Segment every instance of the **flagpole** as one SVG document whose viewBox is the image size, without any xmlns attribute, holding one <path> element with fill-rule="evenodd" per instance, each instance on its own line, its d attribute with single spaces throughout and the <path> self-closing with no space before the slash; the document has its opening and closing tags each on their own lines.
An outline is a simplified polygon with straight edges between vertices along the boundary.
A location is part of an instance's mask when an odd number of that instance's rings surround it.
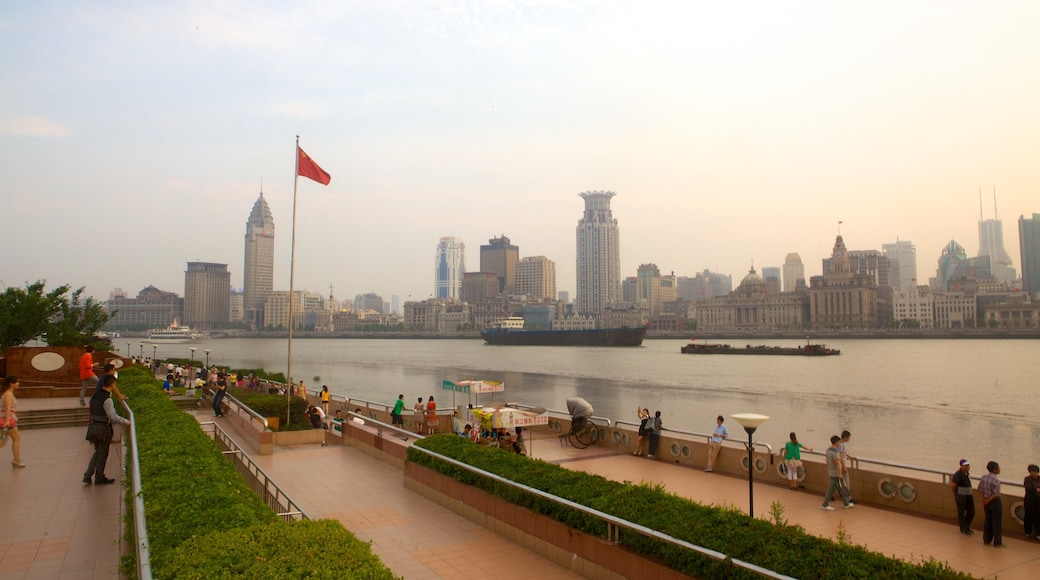
<svg viewBox="0 0 1040 580">
<path fill-rule="evenodd" d="M 295 243 L 296 225 L 296 211 L 299 170 L 299 135 L 297 135 L 294 155 L 295 163 L 292 220 L 291 249 L 290 272 L 290 283 L 288 307 L 289 318 L 288 327 L 288 350 L 287 373 L 287 401 L 286 426 L 290 420 L 292 389 L 292 343 L 294 320 L 293 321 L 294 277 Z"/>
</svg>

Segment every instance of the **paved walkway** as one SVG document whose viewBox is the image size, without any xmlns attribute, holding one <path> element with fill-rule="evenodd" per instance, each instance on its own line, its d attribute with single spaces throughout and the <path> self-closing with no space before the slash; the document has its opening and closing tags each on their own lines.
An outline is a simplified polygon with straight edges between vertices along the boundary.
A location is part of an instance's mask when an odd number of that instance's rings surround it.
<svg viewBox="0 0 1040 580">
<path fill-rule="evenodd" d="M 278 448 L 273 456 L 252 456 L 312 517 L 337 519 L 362 540 L 372 542 L 372 550 L 397 574 L 407 579 L 463 578 L 498 575 L 514 578 L 577 578 L 574 574 L 404 488 L 402 472 L 352 447 L 303 445 Z M 5 515 L 0 538 L 0 580 L 23 578 L 118 578 L 122 486 L 84 486 L 80 479 L 93 448 L 83 440 L 84 427 L 23 430 L 23 459 L 29 466 L 16 471 L 0 463 L 0 513 Z M 959 534 L 955 524 L 860 505 L 851 510 L 823 511 L 819 494 L 791 491 L 784 487 L 755 484 L 755 503 L 759 518 L 768 517 L 770 503 L 780 502 L 788 520 L 819 536 L 836 539 L 840 528 L 851 543 L 903 559 L 917 561 L 933 558 L 981 578 L 1032 579 L 1040 575 L 1040 543 L 1023 541 L 1015 530 L 1004 536 L 1008 549 L 999 550 L 982 545 L 980 533 L 968 538 Z M 581 450 L 559 445 L 555 437 L 530 440 L 532 456 L 620 481 L 652 481 L 701 503 L 727 505 L 747 510 L 747 480 L 593 448 Z M 114 445 L 109 460 L 108 476 L 121 478 L 122 445 Z M 43 401 L 20 400 L 21 410 L 43 405 L 75 406 L 74 398 Z M 199 421 L 214 420 L 209 414 L 201 413 Z"/>
</svg>

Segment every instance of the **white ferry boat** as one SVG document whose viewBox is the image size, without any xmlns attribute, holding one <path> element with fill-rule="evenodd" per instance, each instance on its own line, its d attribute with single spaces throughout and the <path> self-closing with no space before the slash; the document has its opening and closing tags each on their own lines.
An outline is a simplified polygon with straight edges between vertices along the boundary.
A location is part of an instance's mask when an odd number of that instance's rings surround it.
<svg viewBox="0 0 1040 580">
<path fill-rule="evenodd" d="M 186 343 L 207 338 L 209 337 L 204 333 L 196 331 L 187 326 L 180 326 L 175 319 L 172 324 L 165 328 L 155 329 L 151 330 L 145 342 L 156 343 Z"/>
</svg>

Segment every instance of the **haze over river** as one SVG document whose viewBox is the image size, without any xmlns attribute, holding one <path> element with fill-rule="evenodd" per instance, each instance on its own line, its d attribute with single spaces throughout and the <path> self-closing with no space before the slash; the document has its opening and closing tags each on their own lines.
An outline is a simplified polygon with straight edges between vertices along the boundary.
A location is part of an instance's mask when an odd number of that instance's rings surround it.
<svg viewBox="0 0 1040 580">
<path fill-rule="evenodd" d="M 755 439 L 779 447 L 794 430 L 802 443 L 821 451 L 834 433 L 851 430 L 850 454 L 953 471 L 961 456 L 972 460 L 975 475 L 984 473 L 984 463 L 992 458 L 1002 463 L 1002 479 L 1021 481 L 1028 463 L 1040 463 L 1040 340 L 961 339 L 947 340 L 832 340 L 826 344 L 842 350 L 840 357 L 682 355 L 679 350 L 686 341 L 648 340 L 639 348 L 541 347 L 485 346 L 481 340 L 336 339 L 293 339 L 293 379 L 304 378 L 311 393 L 326 383 L 333 393 L 390 405 L 403 392 L 409 408 L 419 396 L 434 395 L 442 408 L 451 404 L 452 394 L 441 390 L 441 381 L 472 378 L 505 381 L 505 391 L 494 398 L 565 411 L 565 399 L 580 395 L 593 405 L 597 416 L 633 421 L 637 405 L 661 411 L 665 428 L 709 432 L 717 415 L 724 415 L 732 438 L 747 438 L 730 414 L 759 413 L 772 417 L 755 433 Z M 288 342 L 284 339 L 211 339 L 197 344 L 196 359 L 208 347 L 212 364 L 286 371 Z M 158 357 L 189 357 L 188 345 L 160 345 Z M 805 341 L 734 339 L 720 342 L 795 346 Z M 467 396 L 459 394 L 455 401 L 465 405 Z"/>
</svg>

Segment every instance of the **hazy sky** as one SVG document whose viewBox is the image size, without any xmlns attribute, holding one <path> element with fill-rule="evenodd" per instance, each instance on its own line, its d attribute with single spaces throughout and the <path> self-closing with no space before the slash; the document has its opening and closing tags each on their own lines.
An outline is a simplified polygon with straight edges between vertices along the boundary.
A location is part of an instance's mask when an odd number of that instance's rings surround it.
<svg viewBox="0 0 1040 580">
<path fill-rule="evenodd" d="M 102 299 L 116 286 L 133 295 L 149 284 L 182 294 L 186 261 L 229 263 L 234 287 L 242 284 L 244 225 L 262 184 L 276 222 L 275 289 L 288 289 L 295 139 L 333 178 L 328 188 L 301 178 L 297 212 L 296 287 L 348 299 L 365 291 L 416 299 L 432 295 L 435 247 L 441 236 L 461 236 L 467 247 L 467 270 L 479 270 L 479 245 L 506 234 L 525 256 L 545 255 L 556 262 L 559 290 L 575 291 L 575 228 L 584 208 L 578 192 L 615 190 L 612 206 L 620 226 L 623 276 L 647 261 L 682 276 L 708 268 L 742 278 L 749 266 L 780 266 L 788 252 L 799 252 L 811 276 L 830 252 L 840 219 L 849 250 L 877 249 L 898 237 L 916 244 L 920 280 L 932 276 L 941 247 L 954 238 L 975 256 L 980 186 L 987 218 L 993 217 L 993 187 L 1014 268 L 1020 269 L 1016 218 L 1040 211 L 1040 2 L 609 2 L 296 1 L 9 2 L 0 11 L 0 246 L 0 281 L 13 287 L 38 279 L 81 286 Z"/>
</svg>

